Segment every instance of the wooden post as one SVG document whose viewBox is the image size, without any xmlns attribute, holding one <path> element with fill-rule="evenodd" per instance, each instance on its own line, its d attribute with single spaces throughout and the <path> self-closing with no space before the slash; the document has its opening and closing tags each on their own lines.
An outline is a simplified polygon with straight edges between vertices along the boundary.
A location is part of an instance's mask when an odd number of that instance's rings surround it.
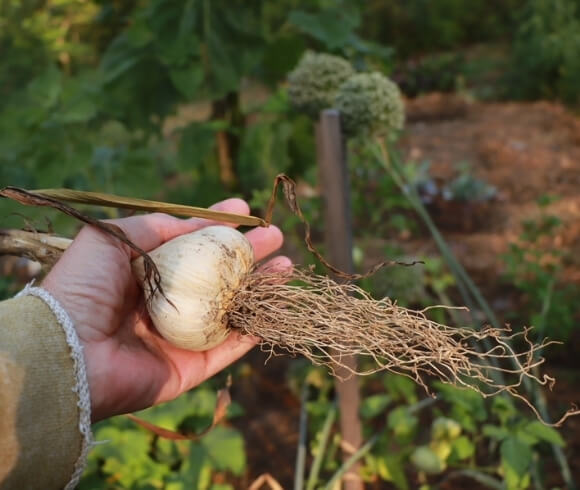
<svg viewBox="0 0 580 490">
<path fill-rule="evenodd" d="M 353 244 L 349 184 L 345 141 L 342 135 L 339 112 L 333 109 L 321 111 L 320 120 L 316 128 L 317 156 L 319 166 L 320 186 L 324 202 L 324 222 L 328 261 L 345 272 L 354 272 L 352 253 Z M 336 388 L 339 399 L 340 415 L 340 424 L 343 443 L 343 460 L 347 459 L 362 445 L 362 433 L 359 412 L 360 398 L 358 380 L 355 376 L 343 382 L 336 381 Z M 358 474 L 360 464 L 355 464 L 344 477 L 344 490 L 362 490 L 364 485 Z M 350 356 L 341 360 L 352 369 L 356 367 L 356 357 Z M 343 368 L 338 368 L 337 375 L 346 378 L 349 372 Z"/>
</svg>

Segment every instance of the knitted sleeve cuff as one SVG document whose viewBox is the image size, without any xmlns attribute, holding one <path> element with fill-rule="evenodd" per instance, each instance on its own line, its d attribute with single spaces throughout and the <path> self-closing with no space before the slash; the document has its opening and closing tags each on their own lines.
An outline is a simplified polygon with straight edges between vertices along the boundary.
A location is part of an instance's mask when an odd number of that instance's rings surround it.
<svg viewBox="0 0 580 490">
<path fill-rule="evenodd" d="M 77 404 L 80 412 L 79 421 L 79 429 L 82 435 L 82 443 L 81 452 L 75 464 L 73 473 L 70 480 L 64 490 L 71 490 L 76 487 L 84 471 L 88 454 L 93 444 L 91 428 L 91 409 L 89 388 L 83 349 L 72 321 L 69 315 L 55 298 L 45 289 L 29 285 L 16 296 L 35 296 L 44 301 L 53 313 L 64 332 L 67 343 L 70 349 L 70 356 L 73 362 L 76 384 L 72 389 L 78 398 Z"/>
</svg>

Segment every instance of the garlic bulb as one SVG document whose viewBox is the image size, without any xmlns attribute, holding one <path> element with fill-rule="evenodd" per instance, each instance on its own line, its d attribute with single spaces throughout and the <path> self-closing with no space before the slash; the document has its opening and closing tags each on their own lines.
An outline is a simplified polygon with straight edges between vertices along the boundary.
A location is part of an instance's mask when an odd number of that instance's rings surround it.
<svg viewBox="0 0 580 490">
<path fill-rule="evenodd" d="M 171 240 L 149 253 L 161 274 L 161 285 L 166 299 L 157 290 L 151 298 L 151 288 L 145 280 L 144 263 L 142 257 L 133 261 L 133 272 L 145 291 L 148 311 L 156 328 L 163 337 L 176 346 L 190 350 L 200 351 L 209 349 L 221 343 L 228 334 L 227 319 L 225 315 L 228 303 L 245 275 L 250 271 L 254 259 L 252 246 L 243 234 L 232 228 L 224 226 L 210 226 Z"/>
</svg>

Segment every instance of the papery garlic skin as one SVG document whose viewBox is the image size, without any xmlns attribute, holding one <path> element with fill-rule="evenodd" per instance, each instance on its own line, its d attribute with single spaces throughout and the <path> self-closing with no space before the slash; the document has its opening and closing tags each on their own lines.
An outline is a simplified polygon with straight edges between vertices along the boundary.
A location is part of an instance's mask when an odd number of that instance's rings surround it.
<svg viewBox="0 0 580 490">
<path fill-rule="evenodd" d="M 150 288 L 144 276 L 144 262 L 141 257 L 132 262 L 133 272 L 145 291 L 148 311 L 156 328 L 163 337 L 174 345 L 188 350 L 203 351 L 212 348 L 225 340 L 229 332 L 225 314 L 230 300 L 246 274 L 251 270 L 254 259 L 252 246 L 243 234 L 232 228 L 224 226 L 210 226 L 188 234 L 183 235 L 169 241 L 148 254 L 158 268 L 161 278 L 161 285 L 166 298 L 157 291 L 152 298 Z"/>
</svg>

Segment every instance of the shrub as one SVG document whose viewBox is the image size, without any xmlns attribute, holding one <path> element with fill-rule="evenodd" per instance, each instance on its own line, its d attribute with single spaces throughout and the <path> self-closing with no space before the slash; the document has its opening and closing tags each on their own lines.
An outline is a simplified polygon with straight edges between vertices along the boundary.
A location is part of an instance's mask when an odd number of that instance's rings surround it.
<svg viewBox="0 0 580 490">
<path fill-rule="evenodd" d="M 523 99 L 550 98 L 559 99 L 570 104 L 577 104 L 580 100 L 580 18 L 574 0 L 530 0 L 523 13 L 521 22 L 512 46 L 511 65 L 508 75 L 508 96 Z"/>
</svg>

